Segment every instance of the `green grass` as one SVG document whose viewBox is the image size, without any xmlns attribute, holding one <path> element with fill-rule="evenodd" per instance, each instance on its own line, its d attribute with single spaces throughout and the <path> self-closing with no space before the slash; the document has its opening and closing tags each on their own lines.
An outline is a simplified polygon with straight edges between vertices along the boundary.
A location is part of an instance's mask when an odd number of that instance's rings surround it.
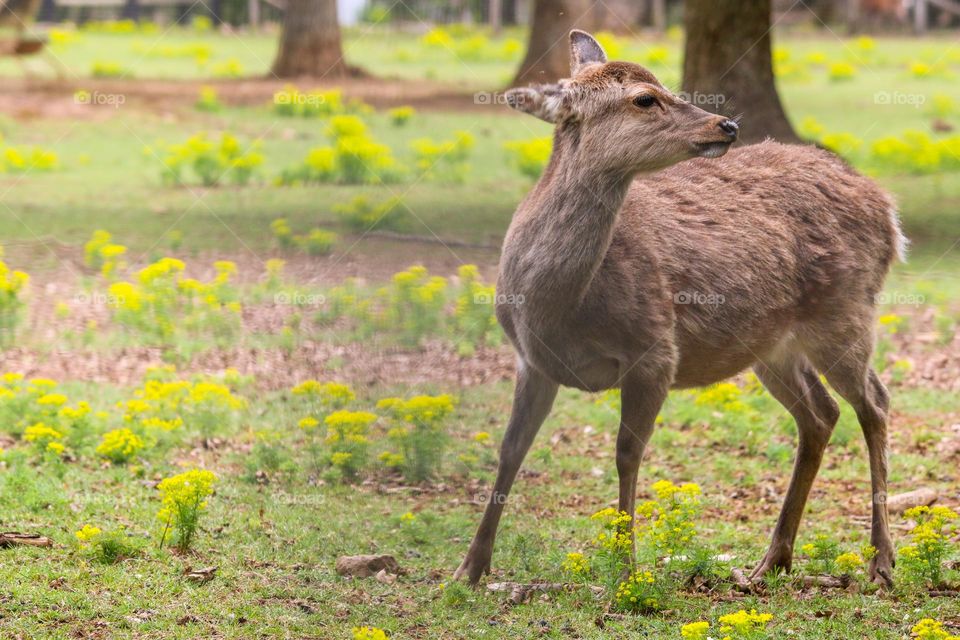
<svg viewBox="0 0 960 640">
<path fill-rule="evenodd" d="M 375 138 L 391 146 L 403 165 L 412 163 L 411 140 L 422 137 L 449 138 L 456 129 L 470 131 L 477 139 L 468 179 L 462 186 L 410 181 L 378 188 L 323 186 L 284 189 L 269 186 L 282 169 L 300 160 L 310 148 L 325 144 L 321 121 L 278 118 L 268 107 L 232 108 L 218 114 L 202 114 L 190 108 L 194 99 L 188 90 L 174 118 L 154 114 L 125 103 L 114 111 L 101 107 L 93 120 L 47 119 L 24 121 L 0 118 L 0 131 L 9 145 L 42 145 L 60 154 L 64 169 L 52 174 L 1 175 L 0 233 L 8 242 L 29 241 L 50 236 L 74 245 L 96 227 L 108 227 L 138 251 L 164 252 L 165 234 L 174 228 L 185 232 L 185 248 L 192 252 L 227 247 L 262 252 L 269 237 L 265 232 L 270 220 L 281 213 L 299 227 L 332 222 L 331 208 L 361 192 L 377 199 L 400 195 L 416 217 L 408 232 L 498 244 L 518 200 L 531 184 L 511 166 L 504 142 L 548 135 L 549 128 L 535 119 L 511 113 L 501 106 L 461 113 L 419 113 L 406 128 L 393 128 L 384 114 L 370 119 Z M 848 132 L 862 139 L 864 151 L 876 139 L 911 129 L 928 130 L 932 117 L 929 111 L 934 95 L 944 94 L 960 104 L 960 87 L 945 76 L 917 80 L 906 71 L 909 60 L 939 60 L 956 74 L 957 56 L 946 40 L 878 39 L 874 53 L 861 52 L 855 42 L 786 34 L 781 40 L 792 61 L 802 62 L 810 52 L 821 52 L 830 60 L 866 61 L 854 81 L 830 82 L 824 69 L 807 64 L 807 77 L 786 76 L 779 82 L 783 99 L 794 123 L 812 116 L 830 132 Z M 79 76 L 95 57 L 112 55 L 136 71 L 126 82 L 155 77 L 195 78 L 193 60 L 157 58 L 131 53 L 148 43 L 171 47 L 204 42 L 221 56 L 243 58 L 248 74 L 263 74 L 274 42 L 270 36 L 199 34 L 177 28 L 163 34 L 119 35 L 80 33 L 79 41 L 61 46 Z M 262 185 L 238 189 L 167 188 L 161 185 L 159 159 L 143 150 L 157 141 L 179 142 L 201 129 L 232 131 L 248 142 L 260 138 L 267 161 L 261 175 Z M 478 63 L 462 63 L 450 51 L 424 48 L 414 36 L 350 32 L 346 49 L 351 60 L 385 75 L 416 79 L 437 67 L 439 80 L 460 82 L 464 91 L 500 87 L 516 62 L 512 60 L 483 61 L 484 73 L 470 73 Z M 960 179 L 952 173 L 926 176 L 877 176 L 880 181 L 898 196 L 908 234 L 923 242 L 949 243 L 960 234 Z M 666 61 L 653 67 L 668 86 L 678 86 L 679 43 L 667 38 L 661 42 L 624 41 L 622 56 L 643 61 L 653 46 L 668 50 Z M 884 104 L 875 97 L 882 93 L 923 99 L 924 105 Z M 254 51 L 264 65 L 247 64 Z M 409 50 L 410 60 L 400 63 L 400 52 Z"/>
<path fill-rule="evenodd" d="M 767 594 L 728 601 L 707 594 L 685 593 L 672 598 L 669 612 L 648 616 L 604 618 L 605 602 L 583 588 L 512 608 L 499 605 L 502 596 L 464 590 L 448 582 L 478 519 L 480 497 L 493 475 L 489 460 L 469 478 L 453 479 L 422 494 L 403 490 L 384 494 L 373 485 L 316 484 L 294 423 L 300 415 L 286 397 L 274 395 L 257 399 L 237 432 L 221 434 L 222 442 L 214 450 L 196 449 L 190 437 L 161 457 L 148 451 L 138 477 L 127 467 L 102 466 L 82 450 L 76 463 L 10 463 L 0 476 L 0 498 L 5 526 L 40 531 L 58 543 L 51 549 L 12 548 L 0 552 L 0 574 L 14 598 L 5 602 L 0 628 L 9 637 L 61 638 L 95 625 L 116 638 L 264 637 L 284 634 L 295 637 L 348 638 L 350 626 L 375 625 L 391 631 L 391 637 L 514 637 L 517 629 L 545 629 L 546 637 L 610 637 L 644 632 L 676 639 L 680 624 L 752 607 L 774 613 L 774 637 L 795 633 L 810 638 L 861 637 L 900 639 L 920 617 L 949 618 L 959 612 L 955 600 L 927 597 L 902 587 L 892 597 L 834 592 L 801 597 L 790 583 L 770 588 Z M 535 451 L 509 502 L 494 560 L 495 580 L 563 581 L 558 565 L 566 552 L 586 548 L 596 529 L 588 515 L 607 505 L 617 492 L 611 445 L 617 416 L 583 393 L 564 391 L 539 440 Z M 682 394 L 671 400 L 665 423 L 656 433 L 641 475 L 644 488 L 660 477 L 700 483 L 708 504 L 699 533 L 712 550 L 735 555 L 734 565 L 747 566 L 760 557 L 779 505 L 769 486 L 782 493 L 789 473 L 789 456 L 747 453 L 726 439 L 736 415 L 677 424 L 671 416 L 697 410 Z M 867 458 L 859 438 L 832 446 L 806 513 L 800 544 L 822 532 L 852 550 L 867 540 L 868 528 L 849 519 L 869 514 Z M 149 481 L 177 472 L 182 465 L 213 469 L 221 478 L 194 551 L 181 558 L 158 548 L 157 495 Z M 493 440 L 498 440 L 509 397 L 508 384 L 462 391 L 461 408 L 450 429 L 462 448 L 476 428 L 494 419 Z M 143 554 L 113 566 L 101 565 L 76 548 L 73 532 L 86 524 L 112 529 L 123 524 Z M 332 565 L 340 554 L 393 553 L 407 572 L 395 585 L 335 576 Z M 937 473 L 945 463 L 903 450 L 898 434 L 893 458 L 892 491 L 911 488 L 916 474 L 926 472 L 927 482 L 948 491 L 953 481 Z M 915 416 L 960 410 L 955 396 L 895 389 L 896 404 L 918 405 Z M 765 441 L 792 451 L 794 437 L 784 430 L 783 412 L 766 396 L 758 398 Z M 109 386 L 71 385 L 70 397 L 100 396 L 103 407 L 129 392 Z M 251 430 L 272 432 L 275 458 L 255 456 L 249 452 Z M 184 579 L 185 567 L 218 566 L 216 578 L 200 586 Z M 357 404 L 362 408 L 390 390 L 372 388 Z M 399 521 L 407 511 L 416 514 L 413 525 Z"/>
</svg>

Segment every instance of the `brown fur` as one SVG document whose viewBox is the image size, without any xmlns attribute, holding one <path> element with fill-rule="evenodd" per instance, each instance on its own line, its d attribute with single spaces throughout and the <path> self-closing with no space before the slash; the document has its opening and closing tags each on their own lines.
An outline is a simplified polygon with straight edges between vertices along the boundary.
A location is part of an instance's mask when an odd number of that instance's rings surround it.
<svg viewBox="0 0 960 640">
<path fill-rule="evenodd" d="M 648 71 L 630 63 L 606 63 L 601 49 L 587 34 L 572 33 L 573 78 L 547 90 L 527 89 L 513 106 L 557 123 L 553 155 L 540 181 L 518 208 L 505 240 L 500 267 L 497 316 L 518 353 L 518 387 L 493 495 L 504 498 L 560 384 L 592 391 L 621 387 L 623 403 L 617 450 L 621 510 L 633 513 L 638 466 L 668 388 L 709 385 L 753 366 L 764 385 L 795 417 L 801 437 L 794 475 L 767 555 L 754 572 L 755 579 L 776 567 L 789 568 L 800 517 L 839 411 L 817 376 L 822 373 L 857 412 L 867 440 L 875 496 L 872 544 L 879 550 L 870 570 L 873 578 L 889 585 L 893 558 L 882 498 L 886 490 L 886 391 L 869 365 L 873 347 L 874 299 L 902 242 L 891 198 L 826 150 L 768 142 L 735 149 L 719 159 L 688 159 L 729 143 L 729 124 L 670 95 Z M 458 572 L 475 582 L 487 568 L 503 501 L 492 499 L 468 555 Z M 634 101 L 638 95 L 655 95 L 656 106 L 640 106 Z"/>
</svg>

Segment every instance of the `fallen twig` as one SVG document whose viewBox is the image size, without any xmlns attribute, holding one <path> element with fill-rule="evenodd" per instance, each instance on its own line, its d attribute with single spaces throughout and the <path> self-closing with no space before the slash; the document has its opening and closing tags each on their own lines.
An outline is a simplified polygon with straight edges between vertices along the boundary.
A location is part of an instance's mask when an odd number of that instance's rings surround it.
<svg viewBox="0 0 960 640">
<path fill-rule="evenodd" d="M 16 532 L 4 532 L 0 534 L 0 548 L 5 548 L 17 545 L 24 546 L 45 547 L 49 547 L 53 544 L 50 539 L 38 534 L 27 534 Z"/>
<path fill-rule="evenodd" d="M 809 588 L 813 587 L 832 588 L 848 588 L 851 582 L 848 576 L 815 575 L 813 576 L 802 576 L 801 579 L 804 587 Z"/>
<path fill-rule="evenodd" d="M 581 585 L 566 583 L 530 583 L 530 584 L 511 582 L 497 582 L 486 585 L 488 590 L 498 592 L 510 592 L 507 602 L 514 605 L 528 601 L 534 593 L 544 593 L 562 591 L 568 591 L 578 587 Z M 603 592 L 602 587 L 591 586 L 589 587 L 594 593 Z"/>
<path fill-rule="evenodd" d="M 187 580 L 200 584 L 203 584 L 213 579 L 219 567 L 214 566 L 194 570 L 189 568 L 185 570 L 184 574 Z"/>
</svg>

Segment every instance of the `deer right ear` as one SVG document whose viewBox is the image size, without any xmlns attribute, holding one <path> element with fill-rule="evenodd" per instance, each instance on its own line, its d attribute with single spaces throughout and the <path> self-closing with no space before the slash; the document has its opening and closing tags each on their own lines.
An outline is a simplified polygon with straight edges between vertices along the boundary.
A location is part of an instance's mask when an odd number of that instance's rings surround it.
<svg viewBox="0 0 960 640">
<path fill-rule="evenodd" d="M 602 47 L 594 37 L 583 31 L 574 29 L 570 32 L 571 70 L 571 75 L 576 75 L 578 71 L 587 65 L 594 64 L 602 64 L 607 62 L 607 57 Z"/>
<path fill-rule="evenodd" d="M 558 84 L 538 86 L 524 87 L 511 89 L 505 92 L 505 98 L 508 105 L 513 108 L 554 124 L 559 120 L 563 101 L 562 91 Z"/>
</svg>

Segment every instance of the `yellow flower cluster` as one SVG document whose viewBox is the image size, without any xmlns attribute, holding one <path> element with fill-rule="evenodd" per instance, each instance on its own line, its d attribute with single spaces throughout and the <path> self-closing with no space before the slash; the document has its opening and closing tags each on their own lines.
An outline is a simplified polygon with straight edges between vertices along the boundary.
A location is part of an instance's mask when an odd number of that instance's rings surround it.
<svg viewBox="0 0 960 640">
<path fill-rule="evenodd" d="M 97 453 L 115 463 L 120 464 L 129 461 L 145 446 L 144 440 L 128 428 L 112 430 L 105 433 L 100 444 L 96 448 Z"/>
<path fill-rule="evenodd" d="M 102 533 L 101 529 L 86 523 L 81 529 L 75 532 L 75 536 L 82 546 L 85 546 L 91 542 Z"/>
<path fill-rule="evenodd" d="M 714 406 L 725 411 L 736 412 L 745 411 L 748 407 L 741 399 L 742 393 L 741 389 L 735 384 L 730 382 L 722 382 L 709 387 L 697 395 L 695 402 L 697 405 Z"/>
<path fill-rule="evenodd" d="M 698 621 L 692 623 L 686 624 L 681 627 L 681 637 L 688 640 L 706 640 L 710 624 L 705 621 Z"/>
<path fill-rule="evenodd" d="M 662 596 L 658 587 L 656 577 L 649 571 L 639 569 L 632 572 L 629 577 L 618 585 L 614 598 L 614 603 L 618 609 L 633 612 L 638 612 L 654 611 L 660 608 Z"/>
<path fill-rule="evenodd" d="M 899 552 L 907 572 L 936 586 L 941 582 L 943 564 L 950 552 L 951 544 L 950 537 L 955 529 L 954 521 L 958 519 L 958 514 L 948 507 L 942 506 L 918 506 L 905 511 L 904 518 L 918 522 L 910 532 L 911 544 L 902 547 Z"/>
<path fill-rule="evenodd" d="M 11 270 L 4 261 L 0 260 L 0 292 L 7 294 L 16 294 L 21 292 L 29 282 L 30 276 L 24 272 L 16 270 Z"/>
<path fill-rule="evenodd" d="M 374 140 L 362 119 L 354 115 L 339 114 L 329 118 L 325 133 L 333 145 L 311 149 L 304 160 L 284 171 L 279 178 L 279 184 L 290 185 L 336 181 L 352 184 L 379 184 L 397 181 L 401 176 L 401 170 L 389 147 Z"/>
<path fill-rule="evenodd" d="M 292 392 L 295 396 L 300 396 L 318 405 L 324 409 L 339 409 L 344 407 L 355 399 L 355 395 L 348 385 L 334 382 L 321 383 L 316 380 L 307 380 L 293 387 Z"/>
<path fill-rule="evenodd" d="M 405 341 L 411 344 L 415 344 L 432 334 L 441 326 L 442 314 L 446 301 L 447 282 L 445 278 L 430 275 L 425 267 L 417 265 L 395 274 L 392 278 L 392 288 L 389 294 L 389 316 L 395 326 L 400 328 Z"/>
<path fill-rule="evenodd" d="M 246 400 L 234 394 L 227 385 L 208 378 L 203 378 L 193 382 L 186 380 L 163 380 L 155 378 L 148 378 L 141 389 L 135 390 L 134 397 L 117 405 L 124 413 L 124 420 L 136 430 L 167 432 L 178 429 L 186 425 L 208 435 L 224 424 L 232 421 L 236 413 L 247 406 Z"/>
<path fill-rule="evenodd" d="M 263 162 L 265 158 L 259 153 L 260 141 L 256 141 L 246 150 L 236 137 L 226 132 L 222 133 L 219 142 L 210 140 L 204 131 L 190 137 L 184 143 L 165 146 L 163 159 L 164 169 L 163 178 L 166 183 L 177 185 L 187 182 L 184 171 L 188 166 L 204 186 L 214 186 L 220 183 L 225 177 L 230 176 L 235 184 L 244 185 L 248 183 L 256 170 Z M 155 156 L 154 151 L 148 148 L 147 153 Z"/>
<path fill-rule="evenodd" d="M 87 266 L 98 271 L 106 278 L 110 278 L 118 273 L 126 267 L 123 257 L 127 251 L 126 247 L 112 242 L 112 234 L 104 230 L 96 230 L 89 241 L 84 245 L 85 262 Z"/>
<path fill-rule="evenodd" d="M 385 412 L 395 421 L 395 425 L 387 431 L 387 436 L 401 451 L 381 454 L 380 458 L 388 467 L 399 467 L 410 480 L 418 482 L 426 480 L 435 474 L 441 465 L 448 438 L 442 427 L 443 422 L 454 410 L 455 402 L 452 396 L 444 394 L 436 396 L 418 396 L 405 400 L 395 397 L 382 399 L 377 405 L 378 409 Z"/>
<path fill-rule="evenodd" d="M 512 162 L 521 174 L 535 180 L 539 177 L 546 166 L 552 152 L 552 136 L 526 140 L 507 142 L 504 146 L 510 154 Z"/>
<path fill-rule="evenodd" d="M 211 471 L 195 469 L 162 480 L 157 487 L 162 497 L 162 507 L 156 516 L 165 524 L 164 538 L 167 530 L 172 527 L 178 531 L 178 546 L 183 552 L 189 548 L 197 528 L 200 514 L 207 506 L 206 498 L 213 494 L 216 477 Z"/>
<path fill-rule="evenodd" d="M 239 410 L 246 407 L 246 401 L 234 395 L 228 386 L 210 381 L 199 381 L 190 386 L 186 400 L 187 406 L 200 407 L 216 410 Z"/>
<path fill-rule="evenodd" d="M 315 418 L 307 416 L 309 417 L 302 418 L 298 423 L 299 428 L 308 433 L 313 431 L 319 426 L 320 422 Z"/>
<path fill-rule="evenodd" d="M 576 552 L 566 553 L 566 557 L 561 566 L 562 570 L 575 576 L 584 576 L 590 573 L 590 564 L 584 554 Z"/>
<path fill-rule="evenodd" d="M 163 258 L 139 271 L 135 282 L 119 281 L 109 286 L 109 302 L 116 320 L 122 324 L 162 343 L 170 342 L 178 326 L 196 333 L 212 333 L 216 336 L 231 336 L 239 327 L 241 307 L 229 283 L 236 270 L 235 264 L 227 260 L 215 263 L 216 277 L 207 283 L 184 277 L 185 263 L 175 258 Z"/>
<path fill-rule="evenodd" d="M 327 416 L 324 421 L 327 428 L 326 443 L 331 444 L 339 442 L 352 442 L 365 445 L 368 441 L 366 437 L 367 430 L 377 419 L 377 415 L 369 412 L 340 410 Z"/>
<path fill-rule="evenodd" d="M 352 631 L 354 640 L 389 640 L 385 632 L 381 629 L 374 627 L 368 627 L 367 626 L 354 628 Z"/>
<path fill-rule="evenodd" d="M 619 553 L 624 553 L 630 550 L 632 542 L 633 519 L 628 513 L 609 507 L 591 515 L 591 519 L 602 523 L 603 529 L 594 539 L 594 543 L 600 548 Z"/>
<path fill-rule="evenodd" d="M 55 152 L 36 147 L 28 148 L 23 148 L 11 146 L 4 146 L 0 143 L 0 174 L 7 172 L 23 173 L 28 172 L 43 172 L 56 170 L 60 165 L 59 158 Z"/>
<path fill-rule="evenodd" d="M 659 551 L 668 555 L 672 555 L 682 552 L 692 541 L 696 533 L 696 521 L 701 509 L 701 489 L 696 483 L 677 485 L 667 480 L 661 480 L 651 485 L 657 499 L 643 502 L 637 507 L 636 512 L 639 517 L 645 519 L 647 523 L 638 523 L 639 533 Z"/>
<path fill-rule="evenodd" d="M 735 613 L 722 616 L 718 619 L 721 626 L 719 631 L 723 634 L 733 634 L 740 637 L 749 637 L 749 635 L 765 628 L 773 618 L 772 614 L 764 613 L 758 613 L 756 609 L 748 611 L 742 610 Z"/>
<path fill-rule="evenodd" d="M 852 552 L 846 552 L 836 557 L 835 562 L 837 569 L 841 574 L 848 575 L 852 574 L 860 568 L 862 567 L 864 562 L 860 555 Z"/>
<path fill-rule="evenodd" d="M 12 339 L 21 320 L 21 310 L 24 304 L 21 296 L 29 281 L 29 276 L 25 272 L 12 270 L 8 266 L 4 261 L 0 260 L 0 343 L 7 343 Z"/>
<path fill-rule="evenodd" d="M 960 636 L 952 635 L 945 630 L 941 622 L 928 618 L 926 618 L 919 621 L 912 629 L 912 633 L 916 636 L 918 640 L 960 640 Z"/>
<path fill-rule="evenodd" d="M 65 447 L 61 441 L 64 435 L 59 431 L 42 423 L 37 423 L 26 428 L 24 432 L 23 439 L 27 442 L 33 443 L 39 450 L 51 452 L 56 455 L 60 455 L 65 451 Z"/>
<path fill-rule="evenodd" d="M 378 419 L 377 415 L 370 412 L 339 410 L 328 415 L 324 420 L 327 430 L 325 441 L 332 451 L 330 458 L 331 465 L 338 469 L 345 478 L 354 476 L 365 463 L 369 444 L 368 433 L 369 427 Z"/>
<path fill-rule="evenodd" d="M 398 419 L 417 426 L 432 427 L 437 425 L 454 410 L 455 404 L 453 397 L 447 394 L 436 396 L 430 396 L 426 395 L 416 396 L 406 400 L 394 397 L 382 399 L 377 404 L 377 409 L 386 410 Z"/>
</svg>

